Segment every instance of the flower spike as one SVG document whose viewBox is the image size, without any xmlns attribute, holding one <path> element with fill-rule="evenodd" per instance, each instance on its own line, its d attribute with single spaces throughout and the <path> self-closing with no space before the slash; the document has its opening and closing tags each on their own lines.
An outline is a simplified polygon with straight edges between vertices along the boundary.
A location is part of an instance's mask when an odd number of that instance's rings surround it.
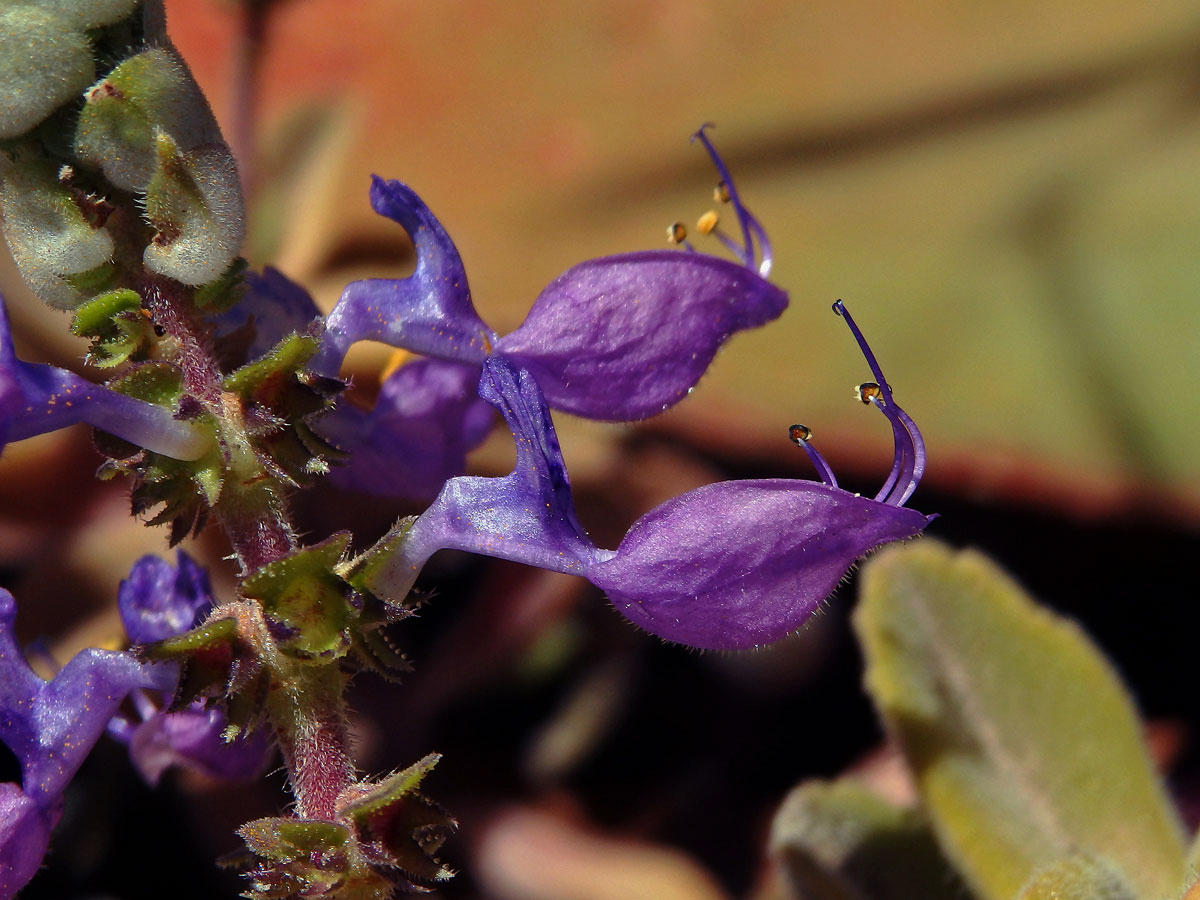
<svg viewBox="0 0 1200 900">
<path fill-rule="evenodd" d="M 543 395 L 531 374 L 500 358 L 486 360 L 479 394 L 503 413 L 518 446 L 515 472 L 503 478 L 460 477 L 449 480 L 433 506 L 410 525 L 404 538 L 381 550 L 385 558 L 372 567 L 365 586 L 396 605 L 402 603 L 425 561 L 440 548 L 455 548 L 584 576 L 604 590 L 618 611 L 644 629 L 663 638 L 701 648 L 736 649 L 774 642 L 800 627 L 832 591 L 856 560 L 879 545 L 919 535 L 931 519 L 918 512 L 857 496 L 826 483 L 781 479 L 722 482 L 688 492 L 647 513 L 632 526 L 616 551 L 598 549 L 583 532 L 576 517 L 565 467 Z"/>
</svg>

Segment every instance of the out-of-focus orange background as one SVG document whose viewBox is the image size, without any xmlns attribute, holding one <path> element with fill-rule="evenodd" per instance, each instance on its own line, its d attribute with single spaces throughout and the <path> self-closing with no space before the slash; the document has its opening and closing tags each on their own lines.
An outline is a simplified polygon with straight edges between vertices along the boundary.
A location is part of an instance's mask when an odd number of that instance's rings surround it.
<svg viewBox="0 0 1200 900">
<path fill-rule="evenodd" d="M 579 259 L 662 244 L 665 225 L 707 210 L 711 172 L 687 135 L 708 119 L 747 199 L 775 239 L 778 281 L 791 291 L 792 306 L 779 323 L 732 342 L 690 402 L 671 415 L 672 428 L 708 427 L 714 441 L 779 441 L 792 420 L 809 423 L 831 455 L 887 470 L 889 432 L 849 399 L 865 370 L 829 303 L 845 297 L 869 335 L 900 397 L 929 436 L 932 479 L 952 481 L 980 494 L 1021 490 L 1103 513 L 1115 484 L 1146 483 L 1196 498 L 1200 486 L 1193 460 L 1200 428 L 1200 293 L 1200 17 L 1191 3 L 1046 4 L 707 2 L 441 2 L 298 0 L 283 5 L 272 25 L 262 71 L 261 178 L 259 248 L 330 303 L 350 273 L 338 266 L 353 243 L 383 249 L 399 229 L 373 216 L 366 201 L 367 173 L 375 172 L 413 184 L 446 224 L 463 252 L 480 311 L 501 332 L 516 325 L 543 284 Z M 222 117 L 228 117 L 233 11 L 207 0 L 169 1 L 172 34 Z M 307 162 L 271 163 L 299 147 L 314 148 Z M 296 126 L 321 110 L 327 130 Z"/>
</svg>

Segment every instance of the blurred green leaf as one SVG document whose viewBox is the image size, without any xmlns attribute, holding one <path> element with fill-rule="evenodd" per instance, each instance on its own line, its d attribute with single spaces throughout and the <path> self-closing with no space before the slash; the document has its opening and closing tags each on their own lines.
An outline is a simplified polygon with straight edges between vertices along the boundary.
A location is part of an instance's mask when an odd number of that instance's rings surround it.
<svg viewBox="0 0 1200 900">
<path fill-rule="evenodd" d="M 1122 877 L 1111 865 L 1089 856 L 1076 856 L 1038 871 L 1018 896 L 1017 900 L 1136 900 L 1136 896 Z"/>
<path fill-rule="evenodd" d="M 800 785 L 788 795 L 772 823 L 771 852 L 781 862 L 794 896 L 806 900 L 963 900 L 968 895 L 940 851 L 926 819 L 916 810 L 892 805 L 857 781 L 846 779 L 833 783 L 811 782 Z"/>
<path fill-rule="evenodd" d="M 1111 668 L 1076 626 L 1035 605 L 1014 582 L 982 555 L 969 551 L 956 553 L 930 540 L 882 552 L 866 569 L 856 627 L 867 655 L 867 685 L 903 752 L 944 850 L 980 897 L 1011 900 L 1036 870 L 1082 852 L 1114 861 L 1142 897 L 1162 898 L 1180 890 L 1185 872 L 1183 834 L 1144 749 L 1136 712 Z"/>
</svg>

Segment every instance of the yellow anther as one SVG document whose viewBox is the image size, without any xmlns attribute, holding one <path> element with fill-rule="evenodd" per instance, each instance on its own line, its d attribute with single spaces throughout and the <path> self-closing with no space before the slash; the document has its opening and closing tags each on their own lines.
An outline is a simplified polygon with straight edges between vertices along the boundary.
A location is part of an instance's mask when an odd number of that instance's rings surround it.
<svg viewBox="0 0 1200 900">
<path fill-rule="evenodd" d="M 710 210 L 701 216 L 697 222 L 697 230 L 704 235 L 710 235 L 716 228 L 719 221 L 719 214 L 714 210 Z"/>
<path fill-rule="evenodd" d="M 874 401 L 883 399 L 879 384 L 872 382 L 865 382 L 855 387 L 855 398 L 868 405 Z"/>
<path fill-rule="evenodd" d="M 380 373 L 379 379 L 381 384 L 386 381 L 398 369 L 413 358 L 414 354 L 409 351 L 402 349 L 398 349 L 390 354 Z"/>
<path fill-rule="evenodd" d="M 812 430 L 803 424 L 796 424 L 789 427 L 789 436 L 790 440 L 800 446 L 808 443 L 812 438 Z"/>
<path fill-rule="evenodd" d="M 682 222 L 676 222 L 667 227 L 667 237 L 669 243 L 676 244 L 682 243 L 687 237 L 687 230 L 685 226 Z"/>
</svg>

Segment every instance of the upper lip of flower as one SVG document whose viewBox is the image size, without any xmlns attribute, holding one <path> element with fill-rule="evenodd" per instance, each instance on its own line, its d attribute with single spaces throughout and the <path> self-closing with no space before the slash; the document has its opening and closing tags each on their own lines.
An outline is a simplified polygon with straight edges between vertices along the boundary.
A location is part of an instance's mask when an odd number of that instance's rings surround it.
<svg viewBox="0 0 1200 900">
<path fill-rule="evenodd" d="M 600 420 L 627 421 L 654 415 L 681 399 L 703 374 L 720 345 L 736 331 L 762 325 L 779 315 L 787 305 L 787 294 L 764 278 L 771 267 L 770 246 L 762 226 L 742 203 L 730 173 L 702 127 L 692 138 L 702 142 L 720 173 L 742 228 L 743 244 L 726 241 L 736 259 L 667 250 L 641 251 L 583 261 L 553 280 L 537 297 L 523 325 L 501 338 L 474 311 L 462 259 L 446 231 L 419 197 L 402 183 L 375 178 L 370 192 L 374 209 L 405 227 L 418 253 L 416 271 L 407 279 L 358 281 L 349 285 L 327 320 L 321 348 L 309 367 L 321 375 L 336 376 L 349 344 L 368 338 L 454 362 L 478 365 L 489 355 L 508 356 L 536 373 L 548 400 L 556 408 Z"/>
</svg>

